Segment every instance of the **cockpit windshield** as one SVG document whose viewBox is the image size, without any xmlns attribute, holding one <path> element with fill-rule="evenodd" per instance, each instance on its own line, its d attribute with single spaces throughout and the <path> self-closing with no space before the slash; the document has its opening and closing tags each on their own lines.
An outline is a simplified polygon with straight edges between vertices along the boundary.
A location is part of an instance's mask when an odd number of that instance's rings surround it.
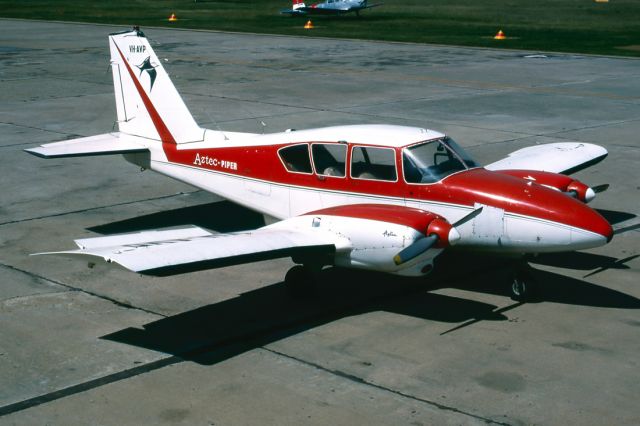
<svg viewBox="0 0 640 426">
<path fill-rule="evenodd" d="M 455 141 L 448 137 L 440 138 L 412 146 L 403 150 L 403 168 L 405 180 L 410 183 L 434 183 L 453 173 L 471 168 L 478 167 L 477 162 L 472 159 Z"/>
</svg>

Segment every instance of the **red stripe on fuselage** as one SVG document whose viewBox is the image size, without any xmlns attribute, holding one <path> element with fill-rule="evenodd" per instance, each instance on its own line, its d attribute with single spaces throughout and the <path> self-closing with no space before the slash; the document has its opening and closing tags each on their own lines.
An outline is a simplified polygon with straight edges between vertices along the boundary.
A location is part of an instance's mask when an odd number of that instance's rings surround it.
<svg viewBox="0 0 640 426">
<path fill-rule="evenodd" d="M 557 191 L 514 176 L 478 168 L 454 174 L 435 184 L 406 184 L 402 178 L 402 169 L 397 161 L 399 181 L 395 182 L 355 179 L 351 178 L 347 159 L 346 178 L 328 176 L 320 178 L 314 174 L 289 173 L 280 161 L 277 151 L 287 144 L 265 146 L 226 147 L 189 150 L 179 150 L 172 146 L 165 146 L 165 151 L 170 161 L 192 167 L 268 182 L 279 185 L 339 193 L 389 198 L 396 202 L 403 199 L 471 207 L 476 203 L 498 207 L 509 213 L 561 223 L 594 232 L 609 238 L 612 232 L 611 227 L 601 215 L 583 203 Z M 396 150 L 398 159 L 400 149 Z"/>
<path fill-rule="evenodd" d="M 124 63 L 141 98 L 163 143 L 176 144 L 176 141 L 162 119 L 148 96 L 129 65 L 127 60 L 114 40 L 113 42 Z"/>
</svg>

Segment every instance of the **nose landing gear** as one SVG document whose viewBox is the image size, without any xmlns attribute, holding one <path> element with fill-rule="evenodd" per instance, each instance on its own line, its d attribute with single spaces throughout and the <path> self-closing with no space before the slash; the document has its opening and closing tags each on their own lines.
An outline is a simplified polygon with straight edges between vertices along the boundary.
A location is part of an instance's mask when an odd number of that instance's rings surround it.
<svg viewBox="0 0 640 426">
<path fill-rule="evenodd" d="M 512 300 L 520 302 L 532 301 L 536 288 L 536 283 L 532 271 L 532 269 L 527 262 L 523 261 L 518 265 L 517 265 L 511 277 L 510 296 Z"/>
</svg>

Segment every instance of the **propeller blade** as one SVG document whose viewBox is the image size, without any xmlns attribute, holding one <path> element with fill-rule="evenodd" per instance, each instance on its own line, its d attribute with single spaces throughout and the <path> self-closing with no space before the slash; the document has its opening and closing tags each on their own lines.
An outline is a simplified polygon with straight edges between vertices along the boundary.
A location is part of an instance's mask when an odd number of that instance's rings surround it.
<svg viewBox="0 0 640 426">
<path fill-rule="evenodd" d="M 455 228 L 461 225 L 474 218 L 482 212 L 483 208 L 484 207 L 479 207 L 468 214 L 456 222 L 452 224 L 453 228 Z"/>
<path fill-rule="evenodd" d="M 598 185 L 591 188 L 595 193 L 598 193 L 606 191 L 609 188 L 610 184 L 600 184 L 602 185 Z"/>
<path fill-rule="evenodd" d="M 412 244 L 402 250 L 393 258 L 396 265 L 400 265 L 409 261 L 422 254 L 431 248 L 437 243 L 439 239 L 438 235 L 434 233 L 428 236 L 418 239 Z M 452 227 L 449 236 L 451 246 L 458 240 L 460 239 L 460 235 L 456 229 L 456 227 L 465 223 L 479 215 L 482 211 L 484 207 L 479 207 L 451 225 Z"/>
<path fill-rule="evenodd" d="M 400 265 L 422 254 L 432 247 L 436 244 L 438 240 L 438 236 L 434 234 L 421 238 L 417 240 L 412 244 L 402 250 L 394 257 L 394 261 L 396 265 Z"/>
</svg>

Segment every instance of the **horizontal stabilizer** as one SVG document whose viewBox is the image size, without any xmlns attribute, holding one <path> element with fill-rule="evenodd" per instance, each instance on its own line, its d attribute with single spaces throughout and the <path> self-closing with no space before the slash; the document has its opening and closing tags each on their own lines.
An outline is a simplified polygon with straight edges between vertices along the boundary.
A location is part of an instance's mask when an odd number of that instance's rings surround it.
<svg viewBox="0 0 640 426">
<path fill-rule="evenodd" d="M 600 146 L 587 143 L 570 142 L 566 143 L 553 143 L 533 146 L 524 148 L 511 153 L 506 158 L 490 164 L 484 167 L 489 170 L 504 170 L 511 169 L 534 170 L 556 173 L 571 174 L 595 164 L 604 159 L 608 154 L 607 150 Z"/>
<path fill-rule="evenodd" d="M 180 229 L 152 231 L 76 240 L 79 250 L 45 253 L 69 257 L 87 256 L 101 258 L 108 262 L 115 262 L 130 270 L 150 275 L 165 276 L 200 270 L 296 255 L 321 255 L 334 253 L 335 247 L 331 239 L 322 234 L 285 229 L 273 229 L 263 228 L 253 231 L 224 234 L 215 234 L 198 227 L 189 227 Z"/>
<path fill-rule="evenodd" d="M 121 138 L 119 133 L 110 133 L 74 139 L 42 145 L 38 147 L 34 148 L 25 149 L 25 151 L 42 158 L 55 158 L 85 156 L 108 155 L 130 153 L 140 153 L 148 151 L 148 149 L 125 138 Z"/>
</svg>

